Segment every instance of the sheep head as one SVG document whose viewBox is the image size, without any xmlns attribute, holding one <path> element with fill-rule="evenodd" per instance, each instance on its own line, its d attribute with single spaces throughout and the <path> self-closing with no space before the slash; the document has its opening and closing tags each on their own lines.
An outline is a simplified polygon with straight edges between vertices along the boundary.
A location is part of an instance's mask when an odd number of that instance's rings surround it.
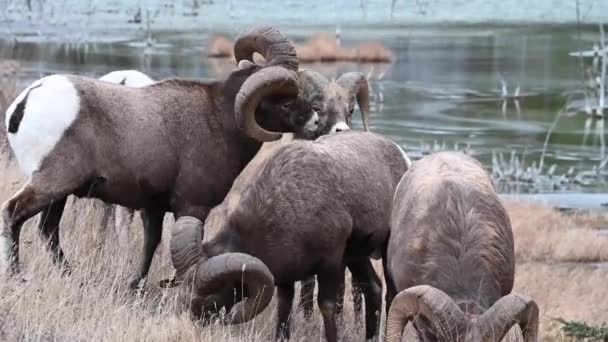
<svg viewBox="0 0 608 342">
<path fill-rule="evenodd" d="M 427 320 L 430 331 L 426 331 L 420 336 L 423 341 L 434 340 L 438 337 L 444 339 L 467 342 L 478 341 L 500 341 L 514 324 L 520 325 L 525 342 L 532 342 L 537 340 L 539 311 L 536 303 L 532 300 L 517 294 L 512 293 L 503 297 L 492 305 L 486 312 L 479 315 L 465 314 L 457 304 L 444 292 L 427 284 L 406 289 L 398 294 L 392 302 L 387 319 L 387 341 L 401 341 L 405 325 L 419 316 Z"/>
<path fill-rule="evenodd" d="M 364 130 L 369 132 L 369 90 L 367 80 L 361 73 L 355 72 L 351 72 L 344 74 L 334 82 L 330 82 L 322 75 L 313 71 L 308 70 L 300 72 L 300 84 L 306 101 L 312 105 L 312 109 L 319 115 L 319 127 L 315 133 L 317 137 L 323 135 L 336 132 L 349 130 L 352 120 L 352 115 L 354 110 L 356 100 L 361 112 Z"/>
<path fill-rule="evenodd" d="M 272 298 L 274 291 L 274 278 L 268 269 L 258 258 L 242 253 L 231 253 L 223 254 L 207 259 L 203 252 L 201 243 L 203 228 L 203 223 L 198 219 L 191 217 L 181 217 L 176 221 L 171 241 L 171 253 L 178 280 L 181 284 L 178 301 L 181 310 L 188 310 L 194 320 L 207 318 L 218 313 L 219 308 L 225 307 L 229 313 L 220 322 L 231 324 L 237 324 L 246 322 L 252 319 L 268 305 Z M 244 301 L 234 302 L 244 297 Z"/>
<path fill-rule="evenodd" d="M 280 139 L 281 135 L 278 131 L 285 131 L 296 132 L 317 130 L 317 116 L 310 108 L 309 104 L 297 97 L 300 92 L 298 80 L 298 62 L 293 45 L 278 31 L 269 27 L 258 27 L 242 34 L 237 39 L 234 46 L 235 58 L 239 65 L 239 72 L 251 72 L 251 76 L 246 79 L 235 98 L 235 113 L 237 124 L 247 135 L 259 141 L 266 142 Z M 266 63 L 262 65 L 253 63 L 256 52 L 262 55 Z M 265 129 L 260 125 L 275 128 L 274 133 Z"/>
</svg>

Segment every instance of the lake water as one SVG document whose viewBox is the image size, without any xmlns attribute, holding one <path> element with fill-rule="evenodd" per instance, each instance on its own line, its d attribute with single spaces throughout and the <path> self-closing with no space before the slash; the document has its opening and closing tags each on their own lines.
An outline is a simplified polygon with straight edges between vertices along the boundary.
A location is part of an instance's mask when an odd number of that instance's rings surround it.
<svg viewBox="0 0 608 342">
<path fill-rule="evenodd" d="M 556 123 L 545 149 L 544 143 L 557 115 L 573 93 L 585 89 L 579 59 L 567 55 L 571 51 L 589 49 L 599 38 L 597 26 L 515 26 L 466 25 L 441 27 L 393 25 L 368 29 L 346 28 L 342 30 L 342 44 L 347 46 L 363 39 L 380 39 L 396 53 L 395 63 L 374 65 L 349 63 L 305 64 L 301 67 L 318 70 L 331 78 L 348 71 L 359 71 L 369 74 L 373 100 L 371 129 L 394 139 L 415 158 L 436 149 L 463 149 L 480 159 L 500 179 L 501 192 L 608 192 L 608 172 L 603 144 L 602 120 L 592 120 L 584 113 L 563 114 Z M 175 76 L 191 78 L 223 78 L 232 68 L 231 61 L 206 59 L 205 42 L 209 31 L 194 33 L 156 33 L 152 36 L 158 45 L 147 49 L 143 45 L 143 33 L 122 37 L 117 33 L 98 43 L 68 44 L 46 39 L 39 35 L 20 37 L 18 44 L 10 40 L 0 41 L 0 58 L 18 59 L 24 66 L 21 83 L 24 87 L 36 78 L 52 73 L 73 73 L 98 77 L 112 70 L 132 68 L 140 70 L 157 79 Z M 319 27 L 281 27 L 294 41 L 300 41 Z M 523 97 L 516 101 L 501 97 L 502 87 L 501 78 L 506 84 L 508 94 L 513 94 L 518 86 Z M 531 165 L 538 166 L 544 154 L 543 167 L 536 176 Z M 360 128 L 360 121 L 357 117 L 356 128 Z"/>
</svg>

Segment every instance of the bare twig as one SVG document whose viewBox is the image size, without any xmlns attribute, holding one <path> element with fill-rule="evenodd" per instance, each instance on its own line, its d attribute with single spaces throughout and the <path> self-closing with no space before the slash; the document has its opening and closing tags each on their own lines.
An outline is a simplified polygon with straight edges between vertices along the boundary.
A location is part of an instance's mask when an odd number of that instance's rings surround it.
<svg viewBox="0 0 608 342">
<path fill-rule="evenodd" d="M 599 107 L 600 115 L 603 116 L 605 106 L 606 86 L 606 81 L 607 55 L 608 52 L 606 48 L 604 28 L 603 29 L 603 24 L 599 24 L 600 34 L 600 43 L 602 63 L 600 81 Z"/>
<path fill-rule="evenodd" d="M 570 101 L 572 96 L 570 94 L 565 103 L 559 111 L 554 120 L 545 138 L 539 163 L 539 170 L 542 171 L 544 163 L 544 159 L 548 145 L 550 137 L 557 124 L 563 113 L 567 111 L 567 105 Z"/>
</svg>

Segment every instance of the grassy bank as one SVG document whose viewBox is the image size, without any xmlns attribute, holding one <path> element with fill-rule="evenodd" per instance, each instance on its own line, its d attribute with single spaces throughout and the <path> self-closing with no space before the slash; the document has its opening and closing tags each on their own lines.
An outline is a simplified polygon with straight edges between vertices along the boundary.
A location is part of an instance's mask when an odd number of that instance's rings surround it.
<svg viewBox="0 0 608 342">
<path fill-rule="evenodd" d="M 24 227 L 21 240 L 22 272 L 19 278 L 0 282 L 0 340 L 43 340 L 74 341 L 127 340 L 131 341 L 204 340 L 266 341 L 273 337 L 275 306 L 274 302 L 254 321 L 240 326 L 228 327 L 213 325 L 202 328 L 196 326 L 183 314 L 176 314 L 174 310 L 175 291 L 162 291 L 155 286 L 159 280 L 172 274 L 168 249 L 169 229 L 164 232 L 163 242 L 155 257 L 146 294 L 139 296 L 132 295 L 125 286 L 142 244 L 140 219 L 136 219 L 130 227 L 120 227 L 129 230 L 130 243 L 119 245 L 117 231 L 113 227 L 101 229 L 102 207 L 94 199 L 69 202 L 61 229 L 62 244 L 73 269 L 72 276 L 65 276 L 52 264 L 50 255 L 37 235 L 36 219 L 30 220 Z M 561 325 L 552 319 L 557 317 L 599 325 L 608 321 L 608 286 L 608 267 L 593 266 L 589 263 L 608 261 L 608 238 L 598 233 L 598 229 L 608 226 L 606 217 L 587 215 L 566 216 L 539 205 L 505 203 L 510 213 L 516 240 L 517 270 L 515 287 L 516 291 L 529 295 L 539 303 L 541 310 L 541 327 L 544 338 L 561 340 L 565 338 L 559 330 Z M 292 327 L 294 340 L 318 340 L 322 335 L 321 317 L 317 312 L 313 322 L 305 322 L 300 312 L 296 311 Z M 23 180 L 14 163 L 10 162 L 3 170 L 0 186 L 0 198 L 3 202 L 18 189 Z M 340 330 L 343 341 L 363 340 L 363 327 L 354 319 L 352 308 L 349 304 Z M 166 223 L 171 224 L 169 215 Z"/>
</svg>

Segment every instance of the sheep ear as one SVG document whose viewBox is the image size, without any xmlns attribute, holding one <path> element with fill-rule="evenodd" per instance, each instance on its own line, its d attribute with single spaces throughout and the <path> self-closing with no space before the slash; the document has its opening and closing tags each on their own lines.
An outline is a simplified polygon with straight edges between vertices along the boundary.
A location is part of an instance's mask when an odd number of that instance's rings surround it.
<svg viewBox="0 0 608 342">
<path fill-rule="evenodd" d="M 246 60 L 241 60 L 238 64 L 238 69 L 240 70 L 249 68 L 255 66 L 256 64 L 250 61 Z"/>
</svg>

